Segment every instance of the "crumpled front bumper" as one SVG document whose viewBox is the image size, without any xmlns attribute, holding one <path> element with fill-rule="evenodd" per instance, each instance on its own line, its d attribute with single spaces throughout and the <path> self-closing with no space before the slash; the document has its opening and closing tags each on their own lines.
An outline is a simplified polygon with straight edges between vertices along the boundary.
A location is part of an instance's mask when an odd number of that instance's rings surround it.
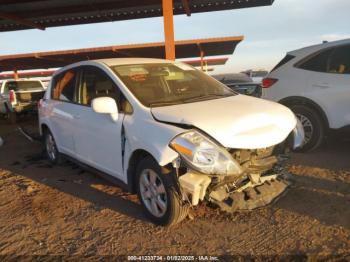
<svg viewBox="0 0 350 262">
<path fill-rule="evenodd" d="M 247 181 L 236 188 L 235 190 L 228 192 L 226 187 L 213 188 L 209 186 L 211 183 L 211 179 L 209 176 L 198 174 L 189 173 L 184 176 L 180 177 L 180 184 L 182 189 L 183 199 L 189 201 L 193 206 L 198 205 L 199 201 L 205 199 L 219 206 L 224 211 L 232 213 L 233 212 L 243 210 L 252 210 L 269 205 L 285 194 L 292 183 L 290 179 L 290 175 L 285 173 L 261 176 L 259 175 L 249 175 Z"/>
<path fill-rule="evenodd" d="M 228 197 L 222 201 L 218 201 L 214 199 L 210 200 L 216 204 L 224 211 L 228 212 L 232 212 L 246 210 L 252 210 L 269 205 L 278 199 L 286 193 L 288 188 L 292 182 L 283 176 L 279 175 L 273 175 L 265 177 L 261 177 L 261 182 L 255 186 L 250 180 L 247 185 L 229 194 L 229 197 Z"/>
</svg>

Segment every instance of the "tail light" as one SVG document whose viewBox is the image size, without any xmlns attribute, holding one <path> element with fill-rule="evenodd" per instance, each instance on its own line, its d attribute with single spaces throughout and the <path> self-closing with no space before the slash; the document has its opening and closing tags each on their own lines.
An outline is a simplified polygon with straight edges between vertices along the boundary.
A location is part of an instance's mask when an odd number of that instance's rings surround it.
<svg viewBox="0 0 350 262">
<path fill-rule="evenodd" d="M 272 78 L 264 78 L 262 82 L 262 87 L 265 88 L 269 88 L 273 85 L 278 81 L 278 79 Z"/>
<path fill-rule="evenodd" d="M 9 99 L 11 103 L 15 102 L 15 94 L 14 90 L 10 90 L 9 93 Z"/>
</svg>

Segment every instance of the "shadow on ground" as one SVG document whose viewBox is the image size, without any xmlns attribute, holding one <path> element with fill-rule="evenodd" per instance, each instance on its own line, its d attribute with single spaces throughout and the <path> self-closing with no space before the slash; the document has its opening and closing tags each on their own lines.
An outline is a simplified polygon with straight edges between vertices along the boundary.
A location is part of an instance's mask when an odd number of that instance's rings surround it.
<svg viewBox="0 0 350 262">
<path fill-rule="evenodd" d="M 342 181 L 333 181 L 326 179 L 300 175 L 294 175 L 295 182 L 294 184 L 286 196 L 281 199 L 275 204 L 274 208 L 279 208 L 311 217 L 327 225 L 338 225 L 348 229 L 350 229 L 350 183 Z"/>
<path fill-rule="evenodd" d="M 29 179 L 52 188 L 89 202 L 97 209 L 107 208 L 136 219 L 147 221 L 143 214 L 141 205 L 137 201 L 135 196 L 129 194 L 123 191 L 109 182 L 101 178 L 97 175 L 84 170 L 69 161 L 65 161 L 61 166 L 53 166 L 46 160 L 41 143 L 37 141 L 31 142 L 27 139 L 18 131 L 17 127 L 22 126 L 27 133 L 36 135 L 36 126 L 25 120 L 16 125 L 3 125 L 0 122 L 0 135 L 4 137 L 5 143 L 0 149 L 0 168 L 8 171 L 12 173 Z"/>
</svg>

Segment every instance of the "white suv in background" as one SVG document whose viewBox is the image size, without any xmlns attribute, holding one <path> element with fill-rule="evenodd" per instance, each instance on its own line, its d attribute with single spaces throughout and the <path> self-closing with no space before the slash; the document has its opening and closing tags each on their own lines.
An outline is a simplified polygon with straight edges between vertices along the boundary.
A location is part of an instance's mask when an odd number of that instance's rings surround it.
<svg viewBox="0 0 350 262">
<path fill-rule="evenodd" d="M 47 155 L 51 162 L 58 163 L 63 155 L 98 170 L 133 192 L 137 192 L 148 216 L 157 224 L 167 225 L 175 223 L 186 217 L 189 205 L 197 205 L 200 200 L 207 200 L 230 212 L 240 209 L 252 209 L 270 203 L 285 191 L 289 183 L 283 179 L 275 147 L 294 134 L 294 147 L 300 146 L 304 138 L 302 126 L 291 110 L 277 103 L 238 94 L 208 75 L 185 64 L 155 59 L 134 59 L 130 58 L 80 62 L 61 69 L 55 73 L 44 97 L 39 106 L 39 118 L 40 130 L 44 138 Z"/>
<path fill-rule="evenodd" d="M 263 98 L 279 102 L 291 108 L 301 121 L 303 125 L 305 133 L 305 140 L 302 150 L 307 151 L 315 149 L 320 146 L 329 129 L 346 129 L 350 127 L 350 39 L 339 41 L 331 42 L 305 48 L 288 53 L 286 57 L 279 63 L 263 81 Z"/>
</svg>

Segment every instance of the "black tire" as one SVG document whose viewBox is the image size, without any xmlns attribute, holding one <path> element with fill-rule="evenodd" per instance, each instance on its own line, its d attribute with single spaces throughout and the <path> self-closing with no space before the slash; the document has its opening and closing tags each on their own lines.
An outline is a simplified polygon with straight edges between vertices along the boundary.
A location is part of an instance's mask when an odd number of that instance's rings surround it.
<svg viewBox="0 0 350 262">
<path fill-rule="evenodd" d="M 49 130 L 45 130 L 44 133 L 44 143 L 46 156 L 48 160 L 49 160 L 51 164 L 58 165 L 62 163 L 62 156 L 58 150 L 57 147 L 55 140 L 52 134 Z M 49 148 L 49 143 L 50 138 L 52 139 L 53 143 L 53 144 L 50 150 Z M 51 151 L 53 152 L 50 152 Z"/>
<path fill-rule="evenodd" d="M 16 112 L 11 111 L 6 104 L 7 115 L 7 119 L 10 124 L 16 124 L 17 120 L 17 116 Z"/>
<path fill-rule="evenodd" d="M 299 119 L 304 118 L 302 122 L 304 129 L 306 137 L 308 132 L 312 127 L 312 132 L 307 142 L 300 148 L 295 151 L 300 152 L 309 152 L 314 150 L 320 147 L 324 139 L 325 133 L 325 126 L 321 117 L 314 109 L 304 105 L 294 105 L 290 107 Z M 306 124 L 308 120 L 308 125 Z"/>
<path fill-rule="evenodd" d="M 189 205 L 184 203 L 181 199 L 177 184 L 176 179 L 174 172 L 167 172 L 161 167 L 158 164 L 152 157 L 149 156 L 142 159 L 138 165 L 136 173 L 137 177 L 136 183 L 137 189 L 137 193 L 141 203 L 148 218 L 154 223 L 158 225 L 167 226 L 173 225 L 180 222 L 187 217 L 189 209 Z M 165 189 L 166 199 L 166 210 L 164 214 L 160 216 L 155 216 L 148 208 L 143 199 L 141 195 L 141 174 L 147 170 L 151 170 L 155 172 L 160 180 L 163 184 Z"/>
</svg>

